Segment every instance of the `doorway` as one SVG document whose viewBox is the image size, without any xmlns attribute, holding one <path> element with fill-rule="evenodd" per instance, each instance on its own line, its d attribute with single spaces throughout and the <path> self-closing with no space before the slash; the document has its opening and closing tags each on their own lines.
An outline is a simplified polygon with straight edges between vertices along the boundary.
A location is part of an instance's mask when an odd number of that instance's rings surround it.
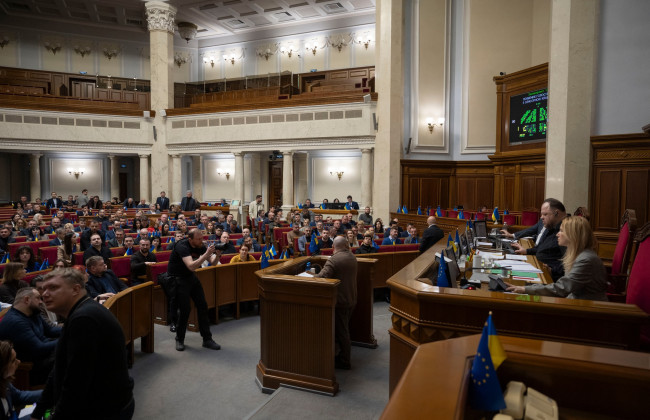
<svg viewBox="0 0 650 420">
<path fill-rule="evenodd" d="M 267 196 L 269 197 L 269 206 L 273 206 L 277 208 L 282 206 L 283 194 L 283 160 L 273 160 L 269 162 L 269 174 L 268 179 L 269 179 Z"/>
</svg>

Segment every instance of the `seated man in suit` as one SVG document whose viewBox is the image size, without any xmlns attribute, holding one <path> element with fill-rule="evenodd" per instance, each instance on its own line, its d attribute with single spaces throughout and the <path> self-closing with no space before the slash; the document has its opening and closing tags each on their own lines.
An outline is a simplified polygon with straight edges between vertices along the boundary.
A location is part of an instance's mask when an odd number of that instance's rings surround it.
<svg viewBox="0 0 650 420">
<path fill-rule="evenodd" d="M 74 199 L 73 195 L 68 195 L 68 197 L 67 201 L 65 201 L 64 200 L 63 205 L 66 209 L 66 210 L 70 211 L 74 210 L 77 206 L 78 203 Z"/>
<path fill-rule="evenodd" d="M 86 289 L 90 297 L 102 303 L 107 299 L 117 293 L 127 288 L 126 284 L 118 278 L 112 270 L 108 270 L 106 264 L 101 257 L 91 257 L 86 262 L 86 267 L 88 274 L 88 280 L 86 284 Z"/>
<path fill-rule="evenodd" d="M 17 291 L 13 306 L 3 318 L 0 324 L 0 339 L 12 341 L 18 358 L 22 361 L 33 363 L 33 367 L 30 371 L 30 385 L 37 385 L 46 383 L 48 377 L 53 367 L 55 350 L 58 338 L 61 334 L 61 328 L 46 323 L 41 316 L 41 309 L 42 301 L 40 293 L 32 287 L 25 287 Z"/>
<path fill-rule="evenodd" d="M 4 256 L 4 255 L 9 249 L 8 245 L 16 241 L 11 235 L 11 230 L 8 225 L 3 225 L 5 226 L 0 227 L 0 257 Z"/>
<path fill-rule="evenodd" d="M 228 227 L 227 231 L 232 234 L 235 233 L 242 233 L 242 230 L 238 225 L 236 220 L 232 220 L 228 226 Z"/>
<path fill-rule="evenodd" d="M 405 244 L 417 244 L 419 243 L 419 239 L 417 235 L 417 229 L 414 225 L 410 225 L 409 229 L 408 227 L 409 234 L 407 238 L 404 241 Z"/>
<path fill-rule="evenodd" d="M 347 202 L 349 205 L 349 207 L 350 209 L 359 210 L 359 206 L 358 203 L 352 200 L 352 196 L 348 194 L 347 198 Z"/>
<path fill-rule="evenodd" d="M 304 236 L 304 232 L 300 230 L 300 223 L 292 223 L 292 230 L 287 233 L 287 249 L 291 255 L 295 255 L 296 250 L 294 250 L 294 239 L 298 238 L 298 239 Z"/>
<path fill-rule="evenodd" d="M 56 214 L 56 217 L 60 219 L 60 222 L 62 226 L 63 226 L 68 223 L 72 223 L 72 220 L 69 219 L 65 217 L 65 214 L 63 210 L 58 210 Z"/>
<path fill-rule="evenodd" d="M 245 238 L 243 244 L 244 245 L 248 246 L 250 252 L 261 252 L 261 248 L 259 244 L 255 242 L 253 238 L 249 236 L 250 237 Z"/>
<path fill-rule="evenodd" d="M 402 244 L 402 242 L 398 235 L 399 235 L 399 232 L 397 228 L 394 227 L 390 229 L 390 233 L 389 236 L 384 238 L 381 245 L 393 245 Z"/>
<path fill-rule="evenodd" d="M 62 227 L 58 227 L 55 232 L 57 237 L 49 241 L 49 246 L 58 246 L 63 245 L 63 240 L 65 236 L 66 232 L 64 228 Z"/>
<path fill-rule="evenodd" d="M 509 233 L 507 230 L 503 229 L 500 231 L 505 237 L 515 239 L 519 239 L 530 236 L 535 240 L 536 246 L 542 237 L 545 230 L 544 224 L 541 218 L 536 224 L 531 226 L 523 230 L 513 233 Z"/>
<path fill-rule="evenodd" d="M 90 257 L 94 256 L 98 256 L 102 257 L 105 263 L 109 265 L 109 260 L 112 256 L 111 252 L 104 244 L 104 242 L 98 232 L 93 234 L 92 233 L 90 240 L 92 245 L 84 251 L 83 258 L 83 262 L 87 261 Z"/>
<path fill-rule="evenodd" d="M 552 198 L 548 198 L 542 203 L 541 210 L 541 220 L 545 228 L 544 232 L 539 234 L 539 239 L 533 248 L 524 249 L 519 243 L 513 243 L 512 246 L 516 253 L 522 255 L 535 255 L 539 261 L 547 265 L 550 269 L 552 278 L 555 281 L 565 274 L 562 261 L 566 248 L 558 245 L 557 234 L 561 224 L 566 215 L 566 211 L 564 205 L 559 200 Z"/>
<path fill-rule="evenodd" d="M 230 242 L 229 237 L 229 233 L 224 231 L 222 234 L 218 243 L 224 244 L 224 248 L 222 250 L 222 254 L 236 254 L 238 253 L 234 245 Z"/>
<path fill-rule="evenodd" d="M 103 243 L 105 239 L 105 235 L 103 231 L 99 229 L 100 224 L 100 220 L 95 219 L 90 222 L 87 230 L 83 231 L 80 237 L 80 250 L 85 251 L 90 245 L 91 239 L 91 235 L 95 233 L 99 234 Z"/>
<path fill-rule="evenodd" d="M 166 195 L 165 191 L 161 191 L 160 195 L 156 200 L 156 208 L 161 211 L 168 210 L 169 210 L 169 204 L 170 206 L 169 198 L 166 197 Z"/>
<path fill-rule="evenodd" d="M 304 207 L 306 207 L 308 209 L 315 208 L 315 205 L 311 202 L 310 198 L 307 198 L 305 201 Z"/>
<path fill-rule="evenodd" d="M 107 241 L 107 243 L 109 248 L 118 247 L 122 247 L 124 246 L 125 234 L 124 229 L 120 228 L 122 227 L 118 227 L 113 229 L 114 238 Z"/>
<path fill-rule="evenodd" d="M 139 241 L 140 249 L 131 255 L 131 284 L 135 285 L 144 281 L 139 277 L 146 276 L 146 266 L 154 264 L 157 262 L 156 255 L 150 251 L 151 243 L 148 238 L 144 237 Z"/>
<path fill-rule="evenodd" d="M 44 233 L 51 234 L 55 233 L 57 229 L 63 227 L 61 223 L 61 219 L 60 219 L 56 216 L 52 218 L 50 226 L 48 226 L 43 229 Z"/>
<path fill-rule="evenodd" d="M 338 219 L 333 221 L 333 225 L 332 229 L 335 231 L 335 235 L 333 236 L 345 235 L 345 230 L 340 219 L 339 221 Z"/>
<path fill-rule="evenodd" d="M 428 227 L 424 230 L 419 249 L 420 253 L 424 252 L 444 237 L 444 233 L 436 224 L 436 218 L 433 216 L 429 216 L 427 220 Z"/>
<path fill-rule="evenodd" d="M 139 204 L 135 207 L 137 208 L 142 209 L 149 209 L 149 205 L 146 203 L 146 199 L 141 199 Z"/>
<path fill-rule="evenodd" d="M 241 246 L 244 242 L 246 238 L 250 237 L 252 238 L 249 227 L 244 227 L 242 230 L 242 237 L 237 240 L 236 244 L 237 246 Z M 250 252 L 257 252 L 255 251 L 254 251 L 250 248 L 249 247 Z M 253 238 L 253 242 L 256 243 L 256 242 Z"/>
</svg>

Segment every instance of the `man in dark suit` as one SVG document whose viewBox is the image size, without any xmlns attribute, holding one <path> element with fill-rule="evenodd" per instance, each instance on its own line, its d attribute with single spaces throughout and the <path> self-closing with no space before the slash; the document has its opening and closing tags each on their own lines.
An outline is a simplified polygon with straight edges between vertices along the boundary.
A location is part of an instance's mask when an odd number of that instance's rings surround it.
<svg viewBox="0 0 650 420">
<path fill-rule="evenodd" d="M 65 236 L 65 229 L 61 227 L 60 227 L 55 230 L 55 232 L 57 237 L 49 241 L 49 245 L 52 246 L 58 246 L 63 245 L 63 241 Z"/>
<path fill-rule="evenodd" d="M 56 193 L 52 191 L 51 196 L 51 198 L 47 200 L 46 205 L 46 209 L 56 208 L 60 208 L 63 204 L 62 200 L 58 198 Z"/>
<path fill-rule="evenodd" d="M 99 234 L 103 243 L 105 239 L 105 233 L 99 229 L 99 221 L 95 219 L 90 222 L 88 229 L 83 232 L 80 236 L 80 250 L 84 251 L 91 246 L 91 235 L 95 233 Z"/>
<path fill-rule="evenodd" d="M 192 191 L 188 190 L 186 194 L 186 197 L 183 198 L 181 202 L 181 210 L 184 211 L 194 211 L 200 207 L 200 205 L 198 201 L 192 197 Z"/>
<path fill-rule="evenodd" d="M 424 230 L 421 240 L 419 250 L 421 253 L 424 252 L 444 237 L 444 232 L 435 224 L 436 220 L 434 216 L 429 216 L 427 220 L 428 228 Z"/>
<path fill-rule="evenodd" d="M 335 340 L 341 350 L 335 358 L 335 367 L 341 369 L 350 369 L 351 342 L 350 337 L 349 324 L 350 318 L 357 301 L 357 261 L 355 256 L 351 253 L 348 241 L 345 237 L 339 236 L 334 239 L 333 246 L 333 255 L 328 259 L 323 268 L 315 277 L 339 279 L 340 283 L 337 289 L 337 298 L 335 312 Z"/>
<path fill-rule="evenodd" d="M 545 228 L 542 220 L 540 219 L 536 224 L 529 227 L 523 230 L 513 233 L 509 233 L 507 230 L 503 229 L 500 231 L 505 237 L 519 240 L 517 239 L 530 236 L 534 238 L 537 245 L 545 230 Z"/>
<path fill-rule="evenodd" d="M 349 209 L 359 210 L 359 206 L 358 203 L 352 200 L 352 196 L 348 194 L 347 199 L 347 204 L 349 204 Z"/>
</svg>

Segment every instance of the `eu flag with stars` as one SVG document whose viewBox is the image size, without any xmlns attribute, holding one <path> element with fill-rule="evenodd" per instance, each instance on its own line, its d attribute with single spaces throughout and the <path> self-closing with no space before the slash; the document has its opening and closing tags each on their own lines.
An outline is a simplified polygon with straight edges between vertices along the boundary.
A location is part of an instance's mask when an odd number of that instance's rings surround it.
<svg viewBox="0 0 650 420">
<path fill-rule="evenodd" d="M 422 215 L 423 214 L 421 208 L 421 206 L 418 206 L 417 213 L 418 215 Z"/>
<path fill-rule="evenodd" d="M 506 406 L 496 372 L 498 368 L 505 359 L 506 355 L 496 333 L 496 329 L 492 323 L 491 312 L 484 326 L 478 348 L 473 363 L 470 376 L 469 403 L 473 408 L 478 410 L 495 411 L 506 408 Z"/>
<path fill-rule="evenodd" d="M 313 254 L 317 252 L 319 248 L 318 246 L 319 242 L 318 238 L 315 233 L 312 233 L 311 239 L 309 244 L 309 248 L 310 254 Z"/>
<path fill-rule="evenodd" d="M 440 262 L 438 270 L 437 281 L 437 286 L 440 287 L 450 287 L 449 279 L 447 277 L 447 273 L 446 275 L 447 270 L 445 258 L 443 252 L 441 252 L 440 255 Z"/>
<path fill-rule="evenodd" d="M 266 247 L 264 247 L 262 251 L 260 266 L 261 269 L 267 268 L 269 265 L 269 264 Z"/>
</svg>

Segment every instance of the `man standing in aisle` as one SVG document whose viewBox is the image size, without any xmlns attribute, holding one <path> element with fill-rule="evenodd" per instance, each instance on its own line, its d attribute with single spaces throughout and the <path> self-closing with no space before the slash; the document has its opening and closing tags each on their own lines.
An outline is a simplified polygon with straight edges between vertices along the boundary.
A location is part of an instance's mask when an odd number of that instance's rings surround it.
<svg viewBox="0 0 650 420">
<path fill-rule="evenodd" d="M 176 351 L 183 351 L 185 347 L 184 342 L 190 310 L 190 299 L 194 302 L 197 309 L 197 314 L 200 333 L 203 339 L 203 347 L 215 350 L 222 348 L 212 339 L 207 304 L 202 286 L 194 272 L 207 260 L 211 265 L 216 264 L 221 255 L 221 251 L 215 249 L 214 244 L 206 248 L 203 242 L 202 232 L 197 229 L 193 229 L 188 233 L 188 237 L 177 242 L 174 247 L 168 263 L 168 273 L 176 285 L 176 301 L 180 312 L 178 320 L 176 335 Z"/>
<path fill-rule="evenodd" d="M 193 198 L 191 190 L 188 190 L 185 198 L 184 196 L 181 202 L 181 210 L 184 211 L 194 211 L 200 207 L 200 206 L 199 202 L 195 199 Z"/>
<path fill-rule="evenodd" d="M 166 195 L 165 191 L 161 191 L 160 195 L 156 200 L 156 206 L 161 212 L 165 210 L 169 210 L 169 198 L 166 197 Z"/>
</svg>

